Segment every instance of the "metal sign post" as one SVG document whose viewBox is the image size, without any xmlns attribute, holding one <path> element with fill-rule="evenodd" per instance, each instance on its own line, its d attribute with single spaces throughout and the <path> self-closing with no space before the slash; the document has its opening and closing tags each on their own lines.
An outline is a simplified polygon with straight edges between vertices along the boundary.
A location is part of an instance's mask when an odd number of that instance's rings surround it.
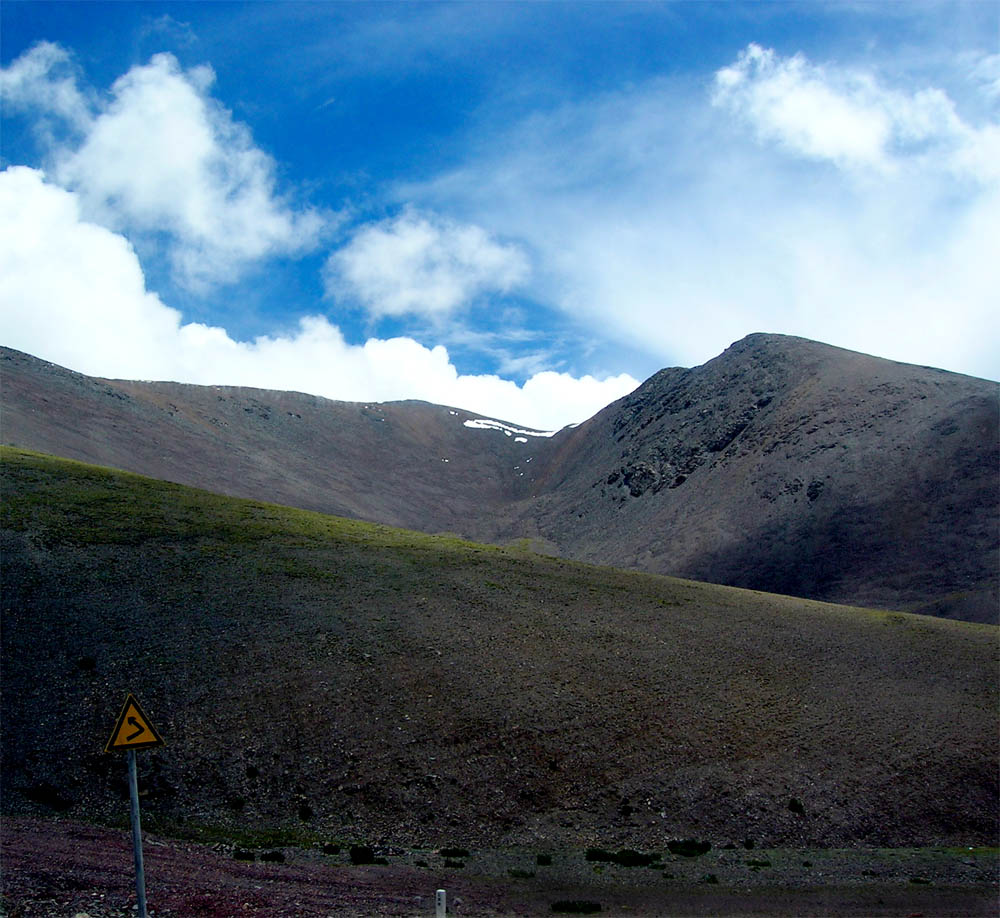
<svg viewBox="0 0 1000 918">
<path fill-rule="evenodd" d="M 138 913 L 138 918 L 148 918 L 146 901 L 136 764 L 135 750 L 163 746 L 164 742 L 143 712 L 134 696 L 130 693 L 127 697 L 110 738 L 105 748 L 106 752 L 126 750 L 129 776 L 130 808 Z"/>
<path fill-rule="evenodd" d="M 138 908 L 138 918 L 148 918 L 147 914 L 142 847 L 137 780 L 136 757 L 134 749 L 128 749 L 127 753 L 129 777 L 131 822 L 133 845 L 133 851 L 135 871 L 135 880 Z"/>
</svg>

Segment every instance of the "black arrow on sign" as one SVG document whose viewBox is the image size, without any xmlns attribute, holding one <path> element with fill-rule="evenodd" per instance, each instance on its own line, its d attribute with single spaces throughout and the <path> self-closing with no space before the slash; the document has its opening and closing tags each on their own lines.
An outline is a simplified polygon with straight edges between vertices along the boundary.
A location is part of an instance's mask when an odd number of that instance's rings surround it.
<svg viewBox="0 0 1000 918">
<path fill-rule="evenodd" d="M 137 728 L 136 732 L 126 737 L 126 742 L 130 742 L 133 740 L 145 731 L 145 727 L 134 717 L 128 717 L 127 722 L 131 725 Z"/>
</svg>

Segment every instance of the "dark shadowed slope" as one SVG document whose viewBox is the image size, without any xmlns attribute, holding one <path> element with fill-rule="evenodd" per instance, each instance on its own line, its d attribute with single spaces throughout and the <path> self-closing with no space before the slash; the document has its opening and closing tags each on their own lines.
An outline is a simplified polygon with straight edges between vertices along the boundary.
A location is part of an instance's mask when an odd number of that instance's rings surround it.
<svg viewBox="0 0 1000 918">
<path fill-rule="evenodd" d="M 559 442 L 541 497 L 525 504 L 518 525 L 531 527 L 574 557 L 794 595 L 914 610 L 981 621 L 997 621 L 1000 565 L 1000 386 L 985 380 L 883 360 L 796 338 L 753 334 L 700 368 L 665 370 Z"/>
<path fill-rule="evenodd" d="M 141 756 L 144 819 L 150 826 L 188 823 L 299 827 L 337 837 L 393 843 L 662 847 L 672 837 L 764 845 L 994 843 L 997 833 L 996 628 L 927 617 L 856 609 L 597 567 L 233 499 L 57 459 L 4 450 L 2 509 L 3 806 L 6 813 L 63 811 L 74 817 L 119 817 L 122 803 L 121 761 L 101 752 L 126 692 L 134 691 L 169 745 Z"/>
<path fill-rule="evenodd" d="M 796 338 L 753 334 L 700 368 L 664 370 L 583 425 L 546 437 L 466 426 L 470 413 L 416 402 L 366 404 L 335 402 L 296 393 L 92 379 L 8 350 L 0 352 L 3 381 L 3 442 L 113 466 L 213 490 L 433 532 L 449 531 L 500 544 L 526 537 L 562 556 L 808 597 L 917 611 L 969 620 L 996 621 L 1000 610 L 1000 388 L 994 382 L 879 359 Z"/>
</svg>

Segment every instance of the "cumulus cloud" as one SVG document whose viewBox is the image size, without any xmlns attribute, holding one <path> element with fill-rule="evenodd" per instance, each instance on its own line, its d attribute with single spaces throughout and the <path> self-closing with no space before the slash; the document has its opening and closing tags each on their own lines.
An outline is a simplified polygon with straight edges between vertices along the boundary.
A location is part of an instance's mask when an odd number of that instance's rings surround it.
<svg viewBox="0 0 1000 918">
<path fill-rule="evenodd" d="M 882 86 L 871 74 L 856 70 L 810 64 L 801 54 L 786 59 L 753 43 L 740 54 L 735 62 L 715 73 L 714 104 L 724 107 L 753 126 L 762 140 L 778 142 L 798 154 L 817 159 L 827 159 L 847 168 L 865 167 L 888 173 L 915 159 L 920 169 L 944 166 L 983 180 L 995 180 L 1000 174 L 996 165 L 997 133 L 995 124 L 976 129 L 961 120 L 950 97 L 935 87 L 906 92 Z M 989 68 L 989 59 L 982 60 L 973 73 L 978 77 Z"/>
<path fill-rule="evenodd" d="M 48 182 L 39 170 L 15 166 L 0 172 L 0 327 L 3 343 L 89 374 L 130 378 L 157 378 L 204 384 L 228 384 L 304 391 L 336 399 L 359 400 L 426 399 L 545 430 L 586 419 L 609 402 L 633 389 L 638 382 L 625 375 L 602 380 L 539 372 L 522 386 L 495 376 L 461 375 L 443 347 L 428 348 L 409 338 L 371 339 L 359 346 L 348 343 L 339 329 L 322 316 L 304 316 L 290 334 L 259 337 L 250 342 L 235 341 L 223 328 L 183 322 L 181 315 L 148 290 L 136 252 L 121 235 L 84 219 L 80 195 Z"/>
<path fill-rule="evenodd" d="M 426 316 L 439 316 L 453 311 L 488 293 L 506 293 L 528 277 L 528 261 L 523 252 L 514 245 L 500 243 L 479 226 L 460 223 L 435 215 L 418 213 L 411 209 L 394 218 L 361 227 L 346 246 L 331 255 L 326 266 L 325 276 L 329 295 L 355 297 L 375 316 L 415 314 Z"/>
<path fill-rule="evenodd" d="M 165 349 L 178 333 L 181 316 L 145 289 L 145 280 L 134 250 L 123 237 L 81 218 L 78 196 L 43 181 L 42 173 L 26 167 L 13 167 L 0 172 L 0 276 L 4 278 L 0 293 L 0 314 L 3 343 L 85 371 L 99 372 L 108 367 L 124 376 L 157 375 L 165 371 Z"/>
<path fill-rule="evenodd" d="M 172 54 L 156 54 L 147 65 L 134 67 L 113 84 L 109 101 L 98 103 L 80 90 L 65 50 L 44 42 L 29 50 L 3 72 L 4 95 L 21 107 L 69 121 L 80 137 L 57 144 L 51 154 L 53 176 L 64 186 L 78 192 L 84 213 L 94 221 L 117 230 L 165 235 L 177 279 L 191 289 L 203 291 L 211 284 L 235 280 L 251 262 L 265 257 L 307 251 L 317 246 L 327 217 L 311 209 L 297 210 L 277 193 L 273 158 L 255 146 L 250 130 L 210 97 L 214 74 L 207 65 L 184 71 Z"/>
</svg>

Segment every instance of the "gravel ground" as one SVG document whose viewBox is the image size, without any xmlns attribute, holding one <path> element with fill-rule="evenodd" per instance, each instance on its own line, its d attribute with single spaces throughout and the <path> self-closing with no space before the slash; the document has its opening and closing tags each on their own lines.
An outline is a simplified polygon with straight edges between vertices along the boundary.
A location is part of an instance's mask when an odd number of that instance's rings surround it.
<svg viewBox="0 0 1000 918">
<path fill-rule="evenodd" d="M 204 918 L 330 916 L 433 916 L 435 888 L 448 890 L 450 916 L 553 915 L 553 904 L 565 900 L 601 903 L 601 915 L 717 915 L 990 916 L 999 914 L 997 849 L 797 850 L 716 850 L 696 859 L 667 855 L 653 869 L 587 861 L 583 852 L 553 852 L 551 865 L 538 866 L 535 854 L 524 851 L 476 852 L 448 867 L 437 851 L 388 851 L 388 865 L 352 866 L 346 851 L 327 856 L 318 850 L 282 848 L 283 862 L 261 860 L 266 851 L 254 852 L 254 861 L 236 859 L 231 846 L 209 846 L 145 835 L 144 850 L 150 918 Z M 5 918 L 119 918 L 136 914 L 130 838 L 128 832 L 60 820 L 5 819 L 2 834 L 2 913 Z"/>
</svg>

